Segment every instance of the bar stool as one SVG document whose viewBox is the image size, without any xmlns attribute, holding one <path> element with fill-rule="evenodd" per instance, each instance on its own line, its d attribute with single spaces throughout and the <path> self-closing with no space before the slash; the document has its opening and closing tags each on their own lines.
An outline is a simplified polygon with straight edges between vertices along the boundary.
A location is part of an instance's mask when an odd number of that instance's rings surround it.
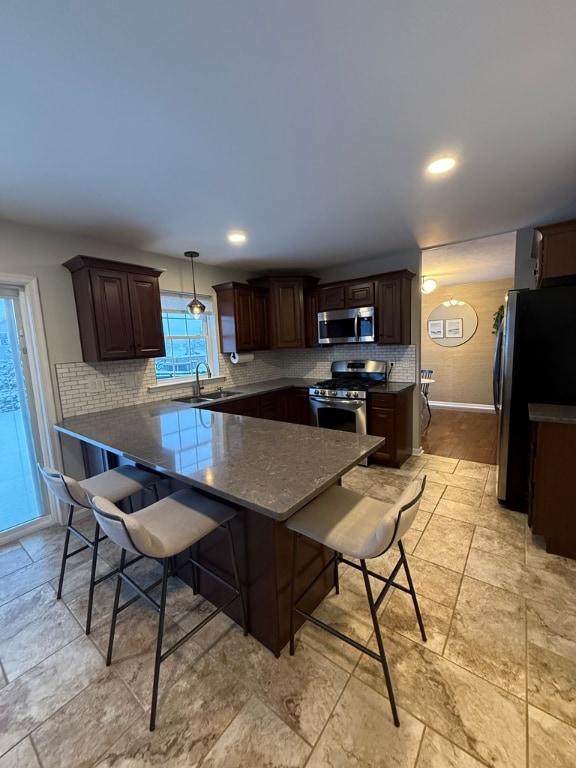
<svg viewBox="0 0 576 768">
<path fill-rule="evenodd" d="M 426 428 L 430 425 L 432 415 L 429 400 L 429 391 L 430 385 L 434 380 L 432 379 L 433 371 L 432 369 L 421 369 L 421 385 L 422 407 L 422 412 L 426 407 L 428 411 L 428 420 Z"/>
<path fill-rule="evenodd" d="M 106 664 L 111 665 L 117 614 L 142 597 L 159 612 L 150 721 L 150 731 L 155 729 L 160 666 L 163 661 L 236 599 L 240 598 L 243 630 L 247 636 L 246 616 L 230 524 L 236 513 L 234 508 L 190 490 L 181 490 L 143 509 L 127 515 L 120 510 L 109 500 L 98 496 L 92 497 L 90 501 L 96 519 L 109 538 L 122 549 L 111 622 Z M 188 564 L 207 573 L 232 591 L 231 597 L 221 606 L 216 608 L 195 627 L 166 650 L 162 651 L 168 576 L 173 575 Z M 227 534 L 235 585 L 231 584 L 194 559 L 192 549 L 195 544 L 219 527 L 224 528 Z M 126 566 L 144 557 L 158 559 L 163 565 L 162 578 L 144 589 L 125 573 Z M 123 580 L 137 592 L 136 596 L 119 606 L 121 590 Z M 160 583 L 162 587 L 159 604 L 148 594 Z M 175 566 L 176 556 L 187 551 L 187 559 Z M 127 551 L 138 555 L 130 563 L 126 563 Z M 192 581 L 196 585 L 196 575 Z"/>
<path fill-rule="evenodd" d="M 394 587 L 411 595 L 422 638 L 427 639 L 404 548 L 401 540 L 415 519 L 426 482 L 425 478 L 411 482 L 395 504 L 391 505 L 336 485 L 331 487 L 287 520 L 286 527 L 294 532 L 290 630 L 290 655 L 294 654 L 295 614 L 299 614 L 323 629 L 380 662 L 382 666 L 395 726 L 400 724 L 389 670 L 384 648 L 377 612 L 390 588 Z M 336 593 L 339 594 L 338 564 L 342 562 L 362 572 L 371 616 L 379 651 L 378 653 L 298 608 L 298 604 L 316 582 L 329 568 L 334 567 Z M 332 549 L 335 553 L 323 570 L 299 596 L 295 595 L 298 540 L 303 535 Z M 378 557 L 390 549 L 396 542 L 401 556 L 387 578 L 368 569 L 365 560 Z M 369 576 L 385 583 L 378 597 L 374 599 Z M 401 567 L 405 570 L 408 587 L 394 581 Z M 346 558 L 354 558 L 360 561 L 359 565 Z"/>
<path fill-rule="evenodd" d="M 100 528 L 96 522 L 93 540 L 89 538 L 74 526 L 73 519 L 76 510 L 90 510 L 88 498 L 92 495 L 104 495 L 116 502 L 130 497 L 137 492 L 152 487 L 158 500 L 158 494 L 156 484 L 163 478 L 159 475 L 130 465 L 123 465 L 83 480 L 78 481 L 51 468 L 43 468 L 38 463 L 38 469 L 49 490 L 61 501 L 68 505 L 68 517 L 57 594 L 57 599 L 61 598 L 65 572 L 68 559 L 89 548 L 93 550 L 85 632 L 90 635 L 93 603 L 94 587 L 114 575 L 117 568 L 96 579 L 96 570 L 99 542 L 106 536 L 100 536 Z M 84 544 L 70 553 L 69 548 L 71 533 Z"/>
</svg>

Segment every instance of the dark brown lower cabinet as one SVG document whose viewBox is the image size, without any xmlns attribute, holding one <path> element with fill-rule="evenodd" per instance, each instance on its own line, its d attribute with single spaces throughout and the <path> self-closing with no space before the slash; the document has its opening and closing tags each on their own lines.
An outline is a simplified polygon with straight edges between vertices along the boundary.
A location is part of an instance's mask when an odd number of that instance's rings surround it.
<svg viewBox="0 0 576 768">
<path fill-rule="evenodd" d="M 285 422 L 309 425 L 310 421 L 309 414 L 309 399 L 308 390 L 304 388 L 286 388 L 288 389 L 274 391 L 230 401 L 220 402 L 214 405 L 204 406 L 214 411 L 240 415 L 244 415 Z"/>
<path fill-rule="evenodd" d="M 231 523 L 241 583 L 246 605 L 249 633 L 277 656 L 289 641 L 291 572 L 292 562 L 292 535 L 283 523 L 251 510 L 240 509 Z M 232 581 L 228 543 L 222 531 L 215 531 L 198 544 L 196 555 L 200 561 L 228 582 Z M 328 563 L 332 551 L 304 537 L 301 544 L 295 588 L 299 594 Z M 334 586 L 333 569 L 329 568 L 319 579 L 304 599 L 303 609 L 312 612 Z M 199 592 L 215 605 L 222 604 L 229 596 L 229 591 L 207 574 L 199 572 Z M 239 602 L 235 600 L 225 612 L 237 622 L 241 622 Z M 180 575 L 186 583 L 192 583 L 192 573 L 183 571 Z M 303 623 L 302 617 L 296 617 L 296 629 Z"/>
<path fill-rule="evenodd" d="M 256 395 L 236 400 L 222 402 L 207 406 L 210 410 L 237 415 L 260 416 L 260 396 Z"/>
<path fill-rule="evenodd" d="M 576 462 L 576 424 L 545 422 L 537 422 L 532 425 L 531 475 L 528 522 L 534 534 L 541 536 L 545 539 L 547 552 L 571 558 L 576 558 L 576 510 L 572 483 Z"/>
<path fill-rule="evenodd" d="M 377 436 L 386 437 L 386 444 L 369 458 L 370 462 L 388 466 L 399 467 L 410 457 L 412 450 L 412 408 L 413 386 L 399 393 L 382 394 L 369 393 L 368 433 Z"/>
<path fill-rule="evenodd" d="M 310 425 L 310 401 L 308 388 L 294 388 L 290 390 L 289 407 L 289 411 L 286 420 L 291 423 L 306 425 Z"/>
<path fill-rule="evenodd" d="M 266 419 L 281 421 L 290 420 L 287 418 L 289 390 L 279 390 L 260 395 L 260 417 Z"/>
</svg>

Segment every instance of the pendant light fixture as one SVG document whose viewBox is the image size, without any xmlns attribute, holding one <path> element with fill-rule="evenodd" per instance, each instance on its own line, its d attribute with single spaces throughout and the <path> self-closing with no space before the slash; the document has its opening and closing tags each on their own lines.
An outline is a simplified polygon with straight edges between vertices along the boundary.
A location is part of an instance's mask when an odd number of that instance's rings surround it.
<svg viewBox="0 0 576 768">
<path fill-rule="evenodd" d="M 191 314 L 195 316 L 201 316 L 205 311 L 206 307 L 202 302 L 198 300 L 196 293 L 194 265 L 194 259 L 200 256 L 199 252 L 191 251 L 184 252 L 184 257 L 190 258 L 192 267 L 193 288 L 194 298 L 188 305 L 188 309 Z"/>
<path fill-rule="evenodd" d="M 432 278 L 427 278 L 423 276 L 421 284 L 421 293 L 428 294 L 432 292 L 436 289 L 437 285 L 436 281 Z"/>
</svg>

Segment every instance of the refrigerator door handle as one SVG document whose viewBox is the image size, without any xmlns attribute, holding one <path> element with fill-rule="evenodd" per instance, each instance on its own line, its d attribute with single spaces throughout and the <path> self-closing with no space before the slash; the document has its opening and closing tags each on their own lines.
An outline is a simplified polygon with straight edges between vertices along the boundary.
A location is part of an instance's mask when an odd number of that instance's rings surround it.
<svg viewBox="0 0 576 768">
<path fill-rule="evenodd" d="M 493 396 L 495 412 L 498 414 L 501 406 L 501 375 L 504 329 L 504 319 L 500 324 L 497 335 L 494 357 L 493 374 Z"/>
</svg>

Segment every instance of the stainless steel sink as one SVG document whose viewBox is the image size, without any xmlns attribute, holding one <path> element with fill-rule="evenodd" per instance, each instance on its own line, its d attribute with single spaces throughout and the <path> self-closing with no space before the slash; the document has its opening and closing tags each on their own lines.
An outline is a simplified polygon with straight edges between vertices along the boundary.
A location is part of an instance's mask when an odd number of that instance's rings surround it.
<svg viewBox="0 0 576 768">
<path fill-rule="evenodd" d="M 207 393 L 202 396 L 202 399 L 208 400 L 212 400 L 225 399 L 225 398 L 242 394 L 241 392 L 232 391 L 228 391 L 222 390 L 224 391 L 218 391 L 210 393 Z"/>
<path fill-rule="evenodd" d="M 205 403 L 211 400 L 205 397 L 191 396 L 187 396 L 185 397 L 173 398 L 172 401 L 193 404 Z"/>
</svg>

